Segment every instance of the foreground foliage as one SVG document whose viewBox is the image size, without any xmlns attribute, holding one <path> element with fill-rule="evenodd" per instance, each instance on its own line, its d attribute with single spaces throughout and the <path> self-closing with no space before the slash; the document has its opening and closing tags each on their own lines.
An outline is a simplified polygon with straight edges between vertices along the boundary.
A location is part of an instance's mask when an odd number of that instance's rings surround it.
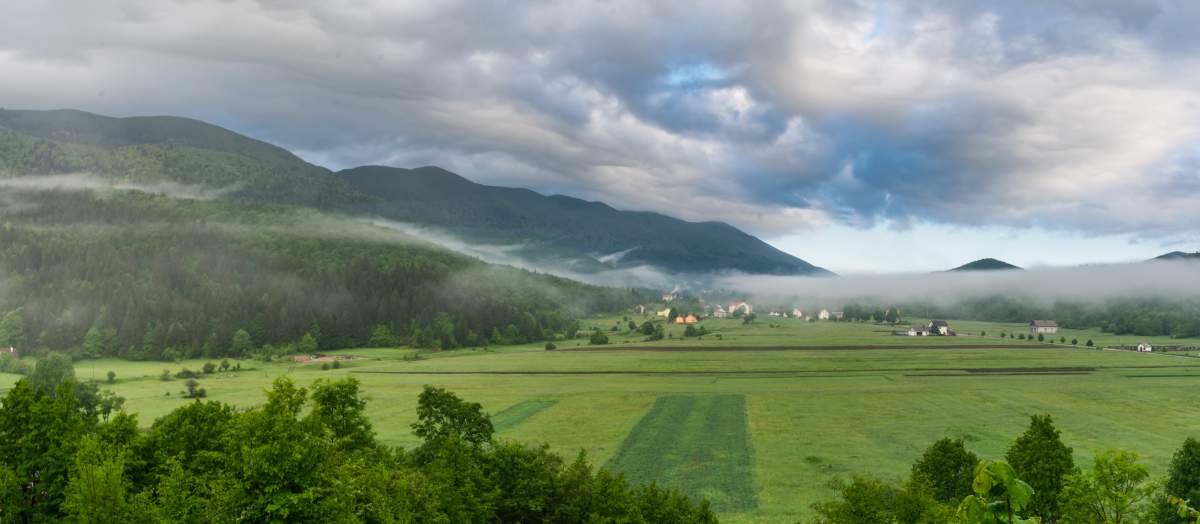
<svg viewBox="0 0 1200 524">
<path fill-rule="evenodd" d="M 356 380 L 317 381 L 309 390 L 281 377 L 275 381 L 264 406 L 242 412 L 218 402 L 191 402 L 155 422 L 148 432 L 138 432 L 135 418 L 122 412 L 104 422 L 82 407 L 69 378 L 50 394 L 22 379 L 3 399 L 0 416 L 0 523 L 69 520 L 83 522 L 552 522 L 716 522 L 706 502 L 696 504 L 685 495 L 648 485 L 631 486 L 623 477 L 592 468 L 582 454 L 570 463 L 543 448 L 493 440 L 491 423 L 478 404 L 465 402 L 446 390 L 427 387 L 419 399 L 419 419 L 413 429 L 424 441 L 414 450 L 393 449 L 376 442 Z"/>
</svg>

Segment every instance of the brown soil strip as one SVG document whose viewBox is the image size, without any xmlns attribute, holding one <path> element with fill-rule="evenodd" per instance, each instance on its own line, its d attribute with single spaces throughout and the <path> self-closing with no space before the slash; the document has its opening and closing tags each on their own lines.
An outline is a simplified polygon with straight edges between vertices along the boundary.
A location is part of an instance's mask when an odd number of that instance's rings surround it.
<svg viewBox="0 0 1200 524">
<path fill-rule="evenodd" d="M 826 351 L 849 350 L 926 350 L 949 349 L 1044 349 L 1059 348 L 1060 346 L 1045 344 L 959 344 L 933 345 L 888 345 L 821 345 L 799 346 L 615 346 L 582 347 L 578 348 L 564 348 L 559 351 L 583 352 L 600 351 L 648 351 L 671 352 L 719 352 L 742 351 Z"/>
</svg>

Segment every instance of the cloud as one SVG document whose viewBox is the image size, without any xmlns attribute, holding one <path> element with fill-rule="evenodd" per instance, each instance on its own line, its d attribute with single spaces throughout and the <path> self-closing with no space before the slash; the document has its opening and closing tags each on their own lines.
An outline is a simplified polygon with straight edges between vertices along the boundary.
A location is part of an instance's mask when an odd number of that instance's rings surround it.
<svg viewBox="0 0 1200 524">
<path fill-rule="evenodd" d="M 170 182 L 140 183 L 125 182 L 83 173 L 77 174 L 20 176 L 0 178 L 0 189 L 8 189 L 17 192 L 74 191 L 136 191 L 161 195 L 173 198 L 195 200 L 214 200 L 234 193 L 240 189 L 240 184 L 219 188 Z M 6 194 L 14 205 L 20 203 L 13 194 Z"/>
<path fill-rule="evenodd" d="M 649 209 L 689 219 L 719 219 L 770 237 L 836 222 L 858 227 L 914 221 L 949 224 L 1056 228 L 1096 235 L 1133 233 L 1169 239 L 1195 230 L 1194 202 L 1200 195 L 1200 17 L 1200 3 L 1170 1 L 818 1 L 511 2 L 489 1 L 224 1 L 53 0 L 0 6 L 0 78 L 0 102 L 11 107 L 75 107 L 110 114 L 175 114 L 205 119 L 298 151 L 304 157 L 335 168 L 362 164 L 441 165 L 480 181 L 603 200 L 623 209 Z"/>
<path fill-rule="evenodd" d="M 920 274 L 859 275 L 822 278 L 731 275 L 717 282 L 716 286 L 753 294 L 757 300 L 773 304 L 794 304 L 809 308 L 839 308 L 846 303 L 861 300 L 901 303 L 928 302 L 947 305 L 966 299 L 984 298 L 1001 295 L 1023 297 L 1046 305 L 1056 301 L 1097 302 L 1109 299 L 1154 297 L 1193 298 L 1200 295 L 1200 263 L 1189 261 L 1151 261 L 1142 263 L 1098 265 L 1075 267 L 1045 267 L 1019 271 L 947 272 Z"/>
</svg>

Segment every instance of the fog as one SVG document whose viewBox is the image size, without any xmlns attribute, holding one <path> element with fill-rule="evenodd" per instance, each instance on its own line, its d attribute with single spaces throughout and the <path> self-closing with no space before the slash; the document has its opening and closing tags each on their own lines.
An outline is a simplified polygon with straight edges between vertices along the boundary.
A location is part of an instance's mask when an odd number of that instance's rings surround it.
<svg viewBox="0 0 1200 524">
<path fill-rule="evenodd" d="M 198 200 L 212 200 L 224 197 L 240 189 L 241 185 L 233 185 L 221 188 L 213 188 L 205 186 L 184 184 L 168 181 L 148 183 L 136 183 L 116 180 L 85 173 L 55 175 L 37 175 L 0 178 L 0 189 L 11 189 L 21 191 L 137 191 L 181 199 Z M 20 207 L 21 203 L 8 196 L 8 208 Z"/>
<path fill-rule="evenodd" d="M 947 305 L 960 300 L 1000 294 L 1025 298 L 1047 304 L 1056 301 L 1099 302 L 1107 299 L 1137 297 L 1200 298 L 1200 263 L 1185 261 L 1156 261 L 1136 263 L 1096 265 L 1076 267 L 1049 267 L 1009 271 L 913 273 L 827 277 L 788 277 L 745 275 L 728 275 L 717 280 L 717 286 L 749 294 L 756 300 L 774 304 L 792 303 L 808 307 L 837 307 L 854 300 L 874 300 L 886 303 L 914 302 L 919 301 Z"/>
</svg>

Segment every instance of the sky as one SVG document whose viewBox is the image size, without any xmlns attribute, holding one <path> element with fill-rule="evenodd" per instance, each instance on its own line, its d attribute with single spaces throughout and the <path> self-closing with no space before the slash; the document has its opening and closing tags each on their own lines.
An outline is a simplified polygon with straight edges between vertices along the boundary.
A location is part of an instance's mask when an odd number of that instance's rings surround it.
<svg viewBox="0 0 1200 524">
<path fill-rule="evenodd" d="M 604 201 L 620 209 L 652 210 L 685 219 L 727 221 L 807 261 L 845 274 L 945 269 L 981 257 L 997 257 L 1025 267 L 1146 259 L 1170 250 L 1200 251 L 1200 30 L 1200 3 L 1192 0 L 824 1 L 637 1 L 169 0 L 0 2 L 0 107 L 31 109 L 74 108 L 116 116 L 167 114 L 199 118 L 288 148 L 307 160 L 335 169 L 365 164 L 444 167 L 477 181 Z"/>
</svg>

